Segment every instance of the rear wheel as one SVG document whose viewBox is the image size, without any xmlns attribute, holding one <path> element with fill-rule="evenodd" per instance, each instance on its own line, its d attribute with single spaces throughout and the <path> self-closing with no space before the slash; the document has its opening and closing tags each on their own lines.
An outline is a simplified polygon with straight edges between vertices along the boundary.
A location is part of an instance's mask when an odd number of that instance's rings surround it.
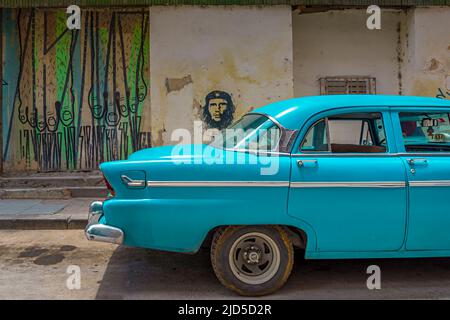
<svg viewBox="0 0 450 320">
<path fill-rule="evenodd" d="M 275 226 L 232 226 L 216 231 L 211 248 L 211 259 L 213 268 L 217 277 L 224 286 L 236 292 L 241 295 L 250 296 L 259 296 L 269 294 L 279 289 L 287 280 L 293 267 L 293 246 L 287 234 L 281 227 Z"/>
</svg>

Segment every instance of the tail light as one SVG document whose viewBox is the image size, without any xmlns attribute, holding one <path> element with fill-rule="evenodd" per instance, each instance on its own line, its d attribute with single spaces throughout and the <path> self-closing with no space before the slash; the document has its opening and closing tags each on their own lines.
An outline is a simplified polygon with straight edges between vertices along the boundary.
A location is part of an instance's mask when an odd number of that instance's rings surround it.
<svg viewBox="0 0 450 320">
<path fill-rule="evenodd" d="M 103 174 L 103 178 L 106 186 L 109 192 L 109 197 L 113 197 L 115 196 L 115 192 L 113 188 L 104 175 Z"/>
</svg>

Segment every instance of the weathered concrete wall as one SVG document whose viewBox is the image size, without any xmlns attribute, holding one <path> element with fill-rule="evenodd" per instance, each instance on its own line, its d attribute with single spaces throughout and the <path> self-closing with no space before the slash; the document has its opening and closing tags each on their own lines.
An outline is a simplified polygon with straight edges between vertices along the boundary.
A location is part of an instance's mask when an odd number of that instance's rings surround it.
<svg viewBox="0 0 450 320">
<path fill-rule="evenodd" d="M 434 8 L 417 8 L 408 13 L 408 34 L 406 46 L 405 76 L 405 94 L 415 95 L 432 96 L 443 98 L 450 99 L 450 7 L 438 7 Z"/>
<path fill-rule="evenodd" d="M 67 31 L 65 9 L 3 10 L 3 153 L 6 170 L 94 170 L 100 162 L 127 157 L 130 153 L 143 147 L 174 143 L 170 138 L 174 129 L 184 128 L 193 131 L 194 120 L 202 121 L 204 128 L 222 128 L 251 109 L 271 102 L 298 96 L 319 94 L 319 77 L 351 75 L 376 77 L 378 94 L 411 94 L 449 98 L 450 38 L 450 8 L 419 8 L 406 11 L 382 10 L 382 30 L 366 29 L 366 10 L 343 10 L 304 14 L 293 13 L 290 6 L 247 7 L 243 6 L 209 7 L 179 6 L 146 8 L 86 10 L 82 12 L 82 31 Z"/>
<path fill-rule="evenodd" d="M 123 158 L 133 151 L 150 145 L 149 52 L 149 14 L 147 8 L 133 10 L 117 10 L 83 11 L 81 31 L 67 30 L 65 9 L 19 10 L 3 10 L 3 133 L 5 170 L 39 170 L 44 171 L 63 170 L 96 169 L 99 162 Z"/>
<path fill-rule="evenodd" d="M 405 15 L 402 11 L 382 10 L 381 30 L 369 30 L 366 26 L 367 15 L 365 10 L 351 9 L 303 14 L 293 11 L 293 20 L 294 92 L 296 96 L 311 95 L 316 95 L 320 94 L 319 78 L 327 76 L 368 76 L 375 77 L 377 81 L 377 94 L 400 94 L 402 89 L 399 74 L 401 63 L 399 56 L 401 52 L 401 37 L 406 21 Z"/>
<path fill-rule="evenodd" d="M 219 128 L 228 122 L 241 116 L 251 108 L 279 100 L 293 97 L 292 66 L 292 39 L 291 10 L 290 6 L 256 7 L 231 6 L 227 7 L 154 7 L 150 8 L 151 34 L 151 69 L 152 129 L 154 145 L 170 143 L 170 135 L 174 129 L 181 128 L 192 130 L 194 121 L 203 119 L 205 128 Z M 208 108 L 205 100 L 215 96 L 231 99 L 227 104 L 227 110 L 214 119 L 208 118 Z M 231 104 L 236 110 L 232 111 Z"/>
<path fill-rule="evenodd" d="M 3 98 L 3 131 L 5 170 L 39 170 L 43 171 L 95 169 L 99 162 L 125 158 L 133 151 L 147 146 L 171 143 L 170 136 L 174 129 L 185 128 L 192 131 L 195 120 L 203 121 L 205 128 L 222 128 L 254 107 L 293 96 L 291 7 L 287 6 L 263 7 L 157 7 L 138 9 L 82 11 L 82 31 L 67 31 L 65 9 L 31 10 L 5 10 L 3 18 L 4 69 Z"/>
</svg>

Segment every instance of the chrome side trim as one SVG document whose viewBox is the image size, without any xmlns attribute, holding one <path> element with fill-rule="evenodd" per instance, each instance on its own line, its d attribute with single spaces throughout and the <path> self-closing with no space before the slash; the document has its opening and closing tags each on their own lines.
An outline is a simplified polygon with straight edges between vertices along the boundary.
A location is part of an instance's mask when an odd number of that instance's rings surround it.
<svg viewBox="0 0 450 320">
<path fill-rule="evenodd" d="M 289 187 L 289 181 L 148 181 L 147 184 L 148 187 Z"/>
<path fill-rule="evenodd" d="M 450 180 L 426 180 L 422 181 L 410 181 L 409 184 L 410 187 L 450 187 Z"/>
<path fill-rule="evenodd" d="M 398 156 L 411 157 L 450 157 L 450 152 L 434 152 L 429 153 L 425 152 L 416 152 L 412 153 L 399 153 L 395 154 Z"/>
<path fill-rule="evenodd" d="M 389 157 L 398 156 L 398 154 L 392 153 L 337 153 L 325 152 L 325 151 L 322 153 L 310 153 L 292 154 L 291 157 L 296 158 L 303 157 L 307 158 L 308 157 L 319 157 L 317 158 L 326 157 Z"/>
<path fill-rule="evenodd" d="M 439 152 L 433 153 L 333 153 L 326 151 L 321 152 L 301 153 L 294 153 L 290 155 L 295 158 L 300 157 L 450 157 L 450 153 L 444 153 L 446 152 L 438 153 Z"/>
<path fill-rule="evenodd" d="M 393 182 L 387 181 L 368 181 L 366 182 L 291 182 L 291 187 L 294 188 L 404 188 L 406 185 L 406 183 L 402 181 L 391 181 Z"/>
<path fill-rule="evenodd" d="M 247 114 L 254 114 L 261 115 L 266 117 L 274 123 L 281 129 L 286 129 L 279 121 L 270 115 L 264 113 L 256 112 L 250 112 Z"/>
<path fill-rule="evenodd" d="M 148 187 L 286 187 L 290 186 L 294 188 L 315 188 L 338 187 L 349 187 L 353 188 L 358 187 L 372 188 L 376 187 L 381 188 L 402 188 L 406 186 L 406 183 L 401 181 L 385 182 L 374 181 L 362 182 L 293 182 L 289 183 L 288 181 L 148 181 Z"/>
<path fill-rule="evenodd" d="M 121 175 L 121 179 L 123 183 L 130 187 L 145 187 L 145 180 L 134 180 L 125 175 Z"/>
<path fill-rule="evenodd" d="M 226 148 L 223 150 L 230 151 L 234 151 L 238 152 L 249 153 L 257 155 L 263 154 L 261 155 L 266 155 L 285 156 L 290 156 L 290 154 L 286 152 L 272 151 L 268 150 L 264 150 L 246 149 L 238 149 L 230 148 Z"/>
</svg>

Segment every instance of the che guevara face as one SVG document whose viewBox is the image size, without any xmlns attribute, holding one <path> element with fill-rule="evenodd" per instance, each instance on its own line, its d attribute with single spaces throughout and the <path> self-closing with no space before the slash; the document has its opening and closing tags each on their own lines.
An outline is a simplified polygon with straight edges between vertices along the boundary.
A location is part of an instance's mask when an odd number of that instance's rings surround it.
<svg viewBox="0 0 450 320">
<path fill-rule="evenodd" d="M 228 108 L 228 104 L 226 100 L 221 98 L 215 98 L 210 100 L 208 106 L 208 110 L 211 116 L 211 119 L 217 122 L 221 121 L 223 115 L 227 109 Z"/>
</svg>

